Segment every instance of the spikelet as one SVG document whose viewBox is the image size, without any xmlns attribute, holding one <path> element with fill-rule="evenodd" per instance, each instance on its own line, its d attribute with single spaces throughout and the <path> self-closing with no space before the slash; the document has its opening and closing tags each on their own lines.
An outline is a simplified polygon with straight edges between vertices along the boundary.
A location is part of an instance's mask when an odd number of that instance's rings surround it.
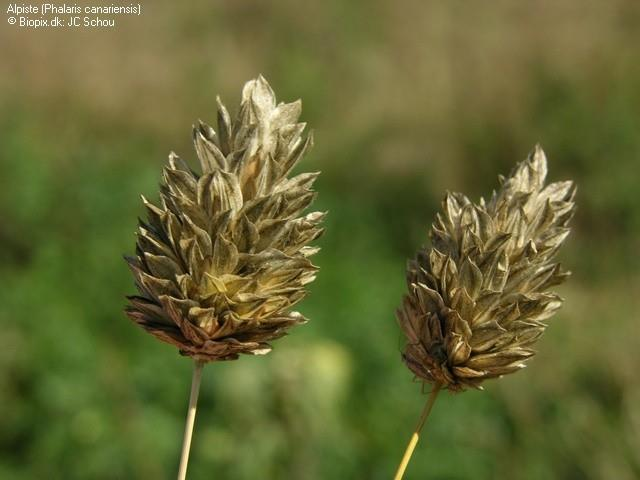
<svg viewBox="0 0 640 480">
<path fill-rule="evenodd" d="M 443 211 L 432 226 L 430 234 L 432 248 L 423 250 L 408 264 L 407 279 L 409 291 L 396 315 L 407 340 L 402 359 L 419 379 L 456 391 L 479 386 L 484 380 L 514 372 L 525 366 L 523 362 L 535 354 L 531 347 L 542 334 L 546 326 L 543 322 L 561 307 L 562 299 L 548 290 L 569 276 L 552 259 L 569 233 L 568 223 L 574 212 L 574 184 L 569 181 L 544 185 L 547 169 L 547 161 L 541 148 L 537 145 L 527 160 L 517 165 L 509 178 L 500 178 L 502 188 L 487 202 L 483 199 L 475 205 L 464 194 L 448 193 L 443 202 Z"/>
<path fill-rule="evenodd" d="M 245 84 L 238 116 L 234 122 L 218 98 L 218 131 L 200 121 L 193 129 L 193 139 L 202 173 L 196 173 L 174 153 L 170 155 L 160 188 L 161 203 L 158 207 L 143 198 L 149 220 L 140 222 L 137 238 L 136 256 L 127 258 L 140 295 L 130 297 L 126 312 L 130 318 L 159 339 L 178 347 L 182 354 L 203 362 L 234 359 L 240 354 L 265 354 L 271 349 L 269 342 L 284 335 L 287 329 L 306 320 L 301 314 L 289 309 L 305 296 L 305 286 L 315 279 L 317 268 L 307 258 L 319 250 L 306 245 L 323 233 L 319 225 L 325 214 L 318 212 L 301 215 L 316 196 L 311 187 L 319 173 L 303 173 L 288 179 L 289 173 L 312 145 L 312 134 L 303 138 L 304 123 L 299 123 L 301 101 L 276 105 L 274 93 L 262 76 Z"/>
</svg>

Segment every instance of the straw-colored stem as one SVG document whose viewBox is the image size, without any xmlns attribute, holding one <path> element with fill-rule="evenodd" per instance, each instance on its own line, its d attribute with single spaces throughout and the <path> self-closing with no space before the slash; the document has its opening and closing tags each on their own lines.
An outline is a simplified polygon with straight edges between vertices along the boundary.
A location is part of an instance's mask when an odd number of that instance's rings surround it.
<svg viewBox="0 0 640 480">
<path fill-rule="evenodd" d="M 437 396 L 442 386 L 440 383 L 436 383 L 431 391 L 414 432 L 406 449 L 403 457 L 395 475 L 394 480 L 402 480 L 405 471 L 418 441 L 420 433 L 430 413 Z"/>
<path fill-rule="evenodd" d="M 196 413 L 197 404 L 201 380 L 202 369 L 204 365 L 204 362 L 198 360 L 194 360 L 194 365 L 189 403 L 184 435 L 178 475 L 178 480 L 185 480 L 190 450 L 192 436 Z"/>
</svg>

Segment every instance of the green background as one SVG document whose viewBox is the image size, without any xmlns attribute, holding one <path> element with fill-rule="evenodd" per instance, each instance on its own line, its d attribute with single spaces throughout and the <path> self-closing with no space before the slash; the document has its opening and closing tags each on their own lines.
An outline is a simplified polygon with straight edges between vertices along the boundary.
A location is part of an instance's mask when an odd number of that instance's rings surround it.
<svg viewBox="0 0 640 480">
<path fill-rule="evenodd" d="M 263 72 L 281 100 L 303 99 L 303 118 L 316 132 L 316 146 L 298 169 L 322 171 L 315 208 L 330 211 L 315 263 L 322 268 L 300 310 L 312 320 L 277 342 L 271 355 L 206 366 L 189 472 L 191 479 L 391 479 L 426 397 L 399 358 L 403 340 L 393 316 L 404 290 L 404 263 L 427 239 L 427 231 L 446 189 L 463 191 L 475 199 L 497 187 L 497 174 L 506 174 L 540 140 L 548 156 L 551 180 L 575 179 L 579 188 L 574 229 L 560 256 L 574 276 L 557 290 L 567 301 L 538 345 L 538 353 L 525 371 L 486 384 L 486 390 L 439 397 L 406 479 L 589 479 L 628 480 L 640 478 L 640 347 L 639 343 L 640 265 L 640 3 L 634 0 L 529 2 L 338 1 L 244 1 L 203 2 L 146 1 L 140 17 L 119 17 L 115 29 L 26 30 L 0 23 L 0 479 L 159 479 L 175 477 L 191 374 L 191 362 L 133 325 L 123 314 L 124 296 L 135 291 L 122 255 L 133 252 L 137 217 L 143 214 L 140 193 L 155 200 L 162 167 L 171 149 L 195 164 L 189 129 L 197 118 L 214 123 L 216 93 L 235 111 L 243 82 Z"/>
</svg>

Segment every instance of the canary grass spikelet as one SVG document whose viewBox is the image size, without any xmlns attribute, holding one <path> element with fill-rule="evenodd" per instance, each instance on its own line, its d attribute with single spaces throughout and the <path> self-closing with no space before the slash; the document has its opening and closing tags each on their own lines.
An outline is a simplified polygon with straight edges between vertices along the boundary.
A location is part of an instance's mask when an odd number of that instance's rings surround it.
<svg viewBox="0 0 640 480">
<path fill-rule="evenodd" d="M 276 104 L 274 93 L 262 76 L 245 84 L 238 113 L 234 121 L 218 98 L 217 131 L 200 121 L 193 129 L 193 140 L 202 171 L 196 172 L 174 153 L 170 154 L 160 188 L 160 204 L 156 205 L 143 198 L 148 221 L 140 221 L 137 237 L 136 256 L 127 258 L 140 294 L 129 297 L 128 316 L 147 331 L 162 340 L 178 347 L 181 353 L 202 362 L 235 359 L 240 354 L 263 354 L 270 350 L 270 341 L 283 336 L 288 328 L 306 321 L 300 313 L 289 310 L 306 295 L 305 286 L 314 280 L 318 268 L 308 258 L 319 250 L 307 245 L 323 232 L 319 225 L 325 214 L 320 212 L 301 215 L 316 197 L 311 187 L 319 173 L 304 173 L 290 177 L 291 171 L 312 145 L 312 135 L 304 136 L 305 123 L 300 123 L 301 101 Z"/>
<path fill-rule="evenodd" d="M 569 233 L 568 224 L 574 212 L 575 186 L 569 181 L 546 184 L 547 160 L 541 148 L 537 145 L 528 159 L 517 165 L 509 178 L 500 178 L 501 188 L 487 201 L 481 199 L 476 205 L 461 193 L 447 193 L 430 233 L 432 248 L 421 250 L 408 265 L 407 274 L 408 293 L 397 313 L 398 322 L 406 337 L 403 359 L 411 371 L 420 379 L 453 391 L 459 391 L 471 387 L 479 388 L 484 380 L 514 372 L 524 367 L 524 362 L 535 353 L 531 347 L 545 330 L 545 321 L 561 307 L 562 299 L 548 288 L 563 282 L 568 275 L 553 258 Z"/>
</svg>

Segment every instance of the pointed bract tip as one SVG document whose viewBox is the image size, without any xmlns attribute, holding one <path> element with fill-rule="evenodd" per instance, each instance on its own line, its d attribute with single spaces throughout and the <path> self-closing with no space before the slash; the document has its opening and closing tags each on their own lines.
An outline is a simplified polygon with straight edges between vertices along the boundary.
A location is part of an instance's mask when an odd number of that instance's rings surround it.
<svg viewBox="0 0 640 480">
<path fill-rule="evenodd" d="M 547 158 L 546 160 L 546 155 L 540 143 L 536 143 L 533 150 L 530 155 L 529 158 L 530 161 L 535 164 L 538 163 L 544 163 L 546 166 Z"/>
</svg>

